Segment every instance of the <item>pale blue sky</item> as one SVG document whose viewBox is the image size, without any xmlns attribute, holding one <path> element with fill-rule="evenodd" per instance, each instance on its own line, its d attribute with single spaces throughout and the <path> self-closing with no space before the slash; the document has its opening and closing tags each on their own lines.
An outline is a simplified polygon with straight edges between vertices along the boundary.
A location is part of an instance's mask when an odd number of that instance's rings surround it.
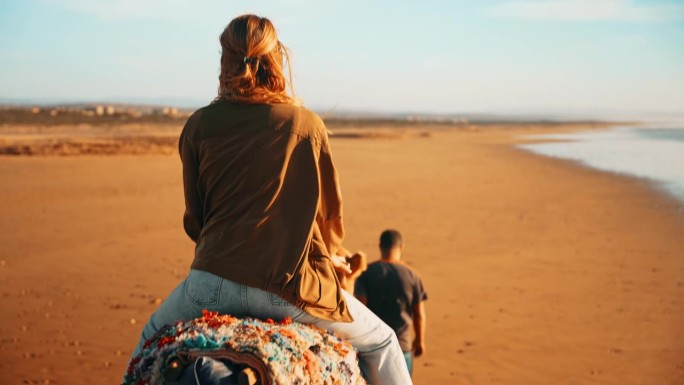
<svg viewBox="0 0 684 385">
<path fill-rule="evenodd" d="M 60 101 L 175 101 L 179 103 L 201 105 L 211 100 L 216 93 L 219 53 L 218 35 L 233 16 L 249 12 L 269 17 L 277 27 L 282 41 L 292 49 L 295 90 L 308 106 L 318 109 L 400 112 L 670 111 L 684 112 L 684 1 L 590 0 L 494 1 L 452 1 L 274 0 L 268 1 L 186 0 L 3 0 L 0 4 L 0 98 L 14 100 Z"/>
</svg>

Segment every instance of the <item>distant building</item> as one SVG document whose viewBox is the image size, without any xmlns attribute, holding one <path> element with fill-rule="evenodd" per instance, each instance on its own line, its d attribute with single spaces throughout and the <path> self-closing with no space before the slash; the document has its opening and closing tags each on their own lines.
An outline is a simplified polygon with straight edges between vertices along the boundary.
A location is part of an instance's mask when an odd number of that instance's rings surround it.
<svg viewBox="0 0 684 385">
<path fill-rule="evenodd" d="M 158 115 L 174 117 L 178 116 L 178 110 L 177 108 L 169 107 L 164 107 L 160 109 L 155 109 L 153 113 L 156 115 Z"/>
</svg>

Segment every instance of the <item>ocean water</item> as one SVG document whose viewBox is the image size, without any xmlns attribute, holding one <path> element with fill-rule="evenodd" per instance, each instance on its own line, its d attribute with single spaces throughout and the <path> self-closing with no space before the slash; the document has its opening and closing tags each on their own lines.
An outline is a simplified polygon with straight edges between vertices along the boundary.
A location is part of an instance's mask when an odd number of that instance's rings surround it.
<svg viewBox="0 0 684 385">
<path fill-rule="evenodd" d="M 600 170 L 642 178 L 650 181 L 657 187 L 684 202 L 684 124 L 674 127 L 619 127 L 603 131 L 529 136 L 535 139 L 549 140 L 549 142 L 522 144 L 517 147 L 542 155 L 576 161 L 587 166 Z"/>
</svg>

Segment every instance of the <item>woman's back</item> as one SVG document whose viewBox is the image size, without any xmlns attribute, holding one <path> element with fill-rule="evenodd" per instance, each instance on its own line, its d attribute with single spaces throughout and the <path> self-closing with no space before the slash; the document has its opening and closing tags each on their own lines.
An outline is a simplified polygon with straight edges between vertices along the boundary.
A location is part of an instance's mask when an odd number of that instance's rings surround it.
<svg viewBox="0 0 684 385">
<path fill-rule="evenodd" d="M 289 104 L 246 104 L 218 101 L 197 111 L 189 120 L 181 135 L 179 146 L 184 167 L 184 179 L 187 210 L 184 219 L 186 231 L 197 243 L 193 268 L 208 271 L 223 277 L 278 293 L 293 301 L 297 286 L 291 279 L 299 274 L 306 256 L 311 250 L 312 237 L 322 245 L 319 255 L 328 255 L 330 251 L 325 239 L 315 239 L 319 234 L 328 233 L 326 221 L 316 221 L 320 201 L 326 203 L 327 213 L 341 220 L 341 211 L 337 188 L 337 177 L 332 166 L 324 123 L 316 114 L 304 108 Z M 313 226 L 319 230 L 311 232 Z"/>
</svg>

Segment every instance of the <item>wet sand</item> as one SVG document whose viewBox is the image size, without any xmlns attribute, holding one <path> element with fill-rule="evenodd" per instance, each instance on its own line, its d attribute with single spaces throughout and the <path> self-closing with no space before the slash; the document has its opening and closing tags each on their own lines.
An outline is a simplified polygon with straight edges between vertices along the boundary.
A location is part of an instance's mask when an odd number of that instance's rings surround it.
<svg viewBox="0 0 684 385">
<path fill-rule="evenodd" d="M 334 157 L 341 176 L 349 250 L 366 250 L 371 260 L 377 259 L 377 236 L 388 226 L 401 230 L 406 240 L 404 259 L 421 273 L 429 295 L 427 353 L 416 361 L 415 384 L 684 384 L 684 211 L 682 205 L 656 192 L 646 182 L 586 169 L 565 161 L 544 158 L 517 150 L 510 145 L 521 133 L 548 132 L 549 128 L 487 126 L 470 130 L 416 130 L 397 135 L 381 134 L 370 137 L 342 132 L 333 140 Z M 187 273 L 194 247 L 181 228 L 183 201 L 178 156 L 155 155 L 0 157 L 0 307 L 0 384 L 117 384 L 144 322 L 158 304 Z"/>
</svg>

